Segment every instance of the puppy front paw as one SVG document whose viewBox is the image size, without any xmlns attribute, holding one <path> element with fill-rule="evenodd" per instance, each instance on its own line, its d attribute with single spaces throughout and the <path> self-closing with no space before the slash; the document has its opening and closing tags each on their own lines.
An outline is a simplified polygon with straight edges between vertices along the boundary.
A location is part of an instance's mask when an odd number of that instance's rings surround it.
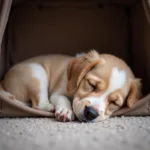
<svg viewBox="0 0 150 150">
<path fill-rule="evenodd" d="M 60 106 L 57 106 L 56 108 L 55 115 L 56 119 L 63 122 L 69 122 L 74 120 L 74 113 L 72 109 L 70 108 L 64 108 Z"/>
</svg>

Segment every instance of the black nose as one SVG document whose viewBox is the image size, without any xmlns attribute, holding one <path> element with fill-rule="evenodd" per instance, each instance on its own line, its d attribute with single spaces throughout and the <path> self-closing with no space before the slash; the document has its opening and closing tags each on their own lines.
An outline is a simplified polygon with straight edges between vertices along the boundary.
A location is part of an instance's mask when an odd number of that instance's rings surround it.
<svg viewBox="0 0 150 150">
<path fill-rule="evenodd" d="M 86 120 L 90 121 L 94 119 L 98 116 L 98 114 L 96 110 L 93 110 L 95 109 L 89 106 L 86 106 L 84 110 L 84 116 Z"/>
</svg>

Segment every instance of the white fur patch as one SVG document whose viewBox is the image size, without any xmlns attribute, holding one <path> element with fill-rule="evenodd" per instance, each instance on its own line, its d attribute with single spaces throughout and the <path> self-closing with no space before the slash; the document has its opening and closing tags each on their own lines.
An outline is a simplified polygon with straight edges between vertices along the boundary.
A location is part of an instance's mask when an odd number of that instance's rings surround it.
<svg viewBox="0 0 150 150">
<path fill-rule="evenodd" d="M 101 112 L 104 116 L 105 108 L 106 110 L 105 101 L 106 99 L 109 94 L 116 91 L 117 90 L 123 87 L 126 81 L 126 75 L 125 71 L 121 70 L 120 70 L 116 67 L 114 68 L 113 68 L 111 76 L 109 82 L 109 86 L 107 90 L 106 90 L 104 94 L 99 97 L 95 97 L 91 96 L 92 97 L 87 97 L 81 100 L 81 102 L 86 101 L 90 101 L 91 105 L 98 105 L 100 113 Z"/>
<path fill-rule="evenodd" d="M 40 88 L 39 86 L 40 90 L 38 95 L 39 97 L 39 101 L 38 108 L 40 109 L 49 111 L 51 108 L 51 104 L 49 103 L 48 96 L 48 78 L 46 73 L 43 67 L 39 64 L 33 63 L 35 64 L 30 64 L 30 67 L 32 72 L 32 76 L 37 79 L 38 79 L 40 83 Z"/>
<path fill-rule="evenodd" d="M 62 117 L 64 122 L 66 120 L 66 118 L 70 121 L 74 119 L 74 115 L 71 105 L 71 103 L 67 97 L 63 95 L 60 95 L 59 93 L 55 93 L 51 95 L 50 99 L 51 103 L 55 105 L 55 114 L 57 119 L 60 120 L 61 120 Z"/>
</svg>

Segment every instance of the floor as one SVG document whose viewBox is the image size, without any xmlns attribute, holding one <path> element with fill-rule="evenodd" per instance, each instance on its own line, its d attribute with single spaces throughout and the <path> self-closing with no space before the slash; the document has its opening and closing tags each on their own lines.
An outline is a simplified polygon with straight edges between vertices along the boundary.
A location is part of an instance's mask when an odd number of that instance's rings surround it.
<svg viewBox="0 0 150 150">
<path fill-rule="evenodd" d="M 150 117 L 123 117 L 119 118 L 115 117 L 117 118 L 112 118 L 107 120 L 103 122 L 95 123 L 81 123 L 77 122 L 65 123 L 58 122 L 53 119 L 43 118 L 20 118 L 16 119 L 10 118 L 0 118 L 0 150 L 60 150 L 91 150 L 123 150 L 150 150 Z"/>
</svg>

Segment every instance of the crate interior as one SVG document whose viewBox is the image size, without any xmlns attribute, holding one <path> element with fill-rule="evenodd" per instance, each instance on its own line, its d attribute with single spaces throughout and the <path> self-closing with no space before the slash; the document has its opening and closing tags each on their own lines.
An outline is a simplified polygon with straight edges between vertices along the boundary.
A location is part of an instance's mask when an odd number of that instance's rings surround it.
<svg viewBox="0 0 150 150">
<path fill-rule="evenodd" d="M 127 62 L 134 72 L 137 77 L 142 78 L 143 88 L 144 95 L 149 92 L 150 78 L 149 80 L 150 72 L 150 58 L 149 60 L 150 52 L 150 28 L 144 11 L 142 2 L 139 0 L 98 0 L 100 1 L 92 0 L 56 0 L 58 1 L 50 0 L 14 0 L 11 9 L 8 23 L 6 28 L 4 37 L 3 39 L 0 77 L 2 78 L 7 70 L 13 65 L 23 60 L 33 56 L 44 54 L 59 53 L 73 55 L 80 52 L 85 52 L 91 49 L 95 49 L 102 53 L 109 53 L 118 56 Z"/>
</svg>

